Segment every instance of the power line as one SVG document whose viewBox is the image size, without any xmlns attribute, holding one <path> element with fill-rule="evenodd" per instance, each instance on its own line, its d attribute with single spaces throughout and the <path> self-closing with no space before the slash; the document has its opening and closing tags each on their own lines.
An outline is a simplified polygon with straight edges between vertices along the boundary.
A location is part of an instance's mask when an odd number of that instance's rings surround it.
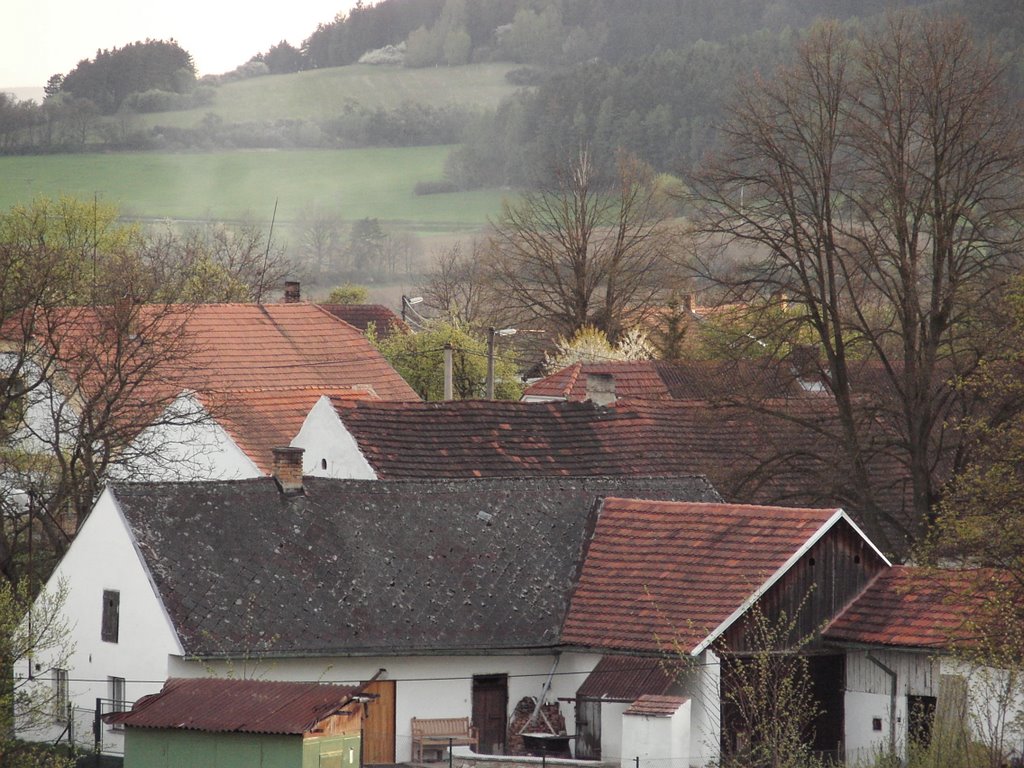
<svg viewBox="0 0 1024 768">
<path fill-rule="evenodd" d="M 655 663 L 620 668 L 606 672 L 591 670 L 564 671 L 508 674 L 508 679 L 526 679 L 554 677 L 565 677 L 599 675 L 612 675 L 627 671 L 638 672 L 648 672 L 658 668 L 664 669 L 669 665 L 667 659 L 664 665 L 659 660 L 651 659 Z M 383 678 L 390 682 L 414 683 L 419 682 L 448 682 L 471 681 L 478 675 L 466 675 L 394 678 Z M 690 657 L 684 657 L 677 665 L 680 672 L 688 671 L 697 668 L 719 666 L 720 662 L 697 661 Z M 363 682 L 359 680 L 337 681 L 320 679 L 300 680 L 289 679 L 288 682 L 315 684 L 319 683 L 359 685 Z M 288 657 L 270 657 L 256 660 L 241 660 L 223 659 L 224 663 L 244 663 L 256 665 L 263 661 L 274 662 L 286 661 Z M 68 677 L 68 682 L 107 684 L 110 678 L 76 678 Z M 126 683 L 139 684 L 163 684 L 166 680 L 153 680 L 124 678 Z M 50 680 L 48 676 L 38 675 L 32 679 L 39 680 Z M 221 660 L 206 659 L 206 663 L 216 663 Z"/>
</svg>

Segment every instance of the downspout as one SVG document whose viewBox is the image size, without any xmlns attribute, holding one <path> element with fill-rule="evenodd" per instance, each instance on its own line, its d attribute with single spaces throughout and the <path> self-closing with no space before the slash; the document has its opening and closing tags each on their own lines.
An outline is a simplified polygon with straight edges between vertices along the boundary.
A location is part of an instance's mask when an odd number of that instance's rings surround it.
<svg viewBox="0 0 1024 768">
<path fill-rule="evenodd" d="M 889 732 L 890 754 L 895 756 L 896 752 L 896 703 L 898 687 L 897 677 L 897 673 L 883 663 L 869 652 L 868 652 L 865 657 L 884 672 L 890 679 L 890 705 Z"/>
</svg>

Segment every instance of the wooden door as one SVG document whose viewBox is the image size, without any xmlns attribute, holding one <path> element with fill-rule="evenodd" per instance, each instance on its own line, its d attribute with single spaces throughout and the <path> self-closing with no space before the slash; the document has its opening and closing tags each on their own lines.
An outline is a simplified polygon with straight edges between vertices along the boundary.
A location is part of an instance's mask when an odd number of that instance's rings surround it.
<svg viewBox="0 0 1024 768">
<path fill-rule="evenodd" d="M 395 681 L 377 680 L 366 685 L 364 689 L 366 693 L 376 695 L 376 698 L 367 703 L 363 723 L 363 764 L 395 764 L 395 747 L 396 685 Z"/>
<path fill-rule="evenodd" d="M 601 760 L 601 700 L 582 698 L 576 701 L 576 723 L 575 758 L 583 760 Z"/>
<path fill-rule="evenodd" d="M 507 674 L 499 675 L 474 676 L 472 692 L 472 723 L 478 729 L 479 749 L 480 753 L 501 755 L 506 753 L 507 714 L 508 700 L 508 685 Z"/>
</svg>

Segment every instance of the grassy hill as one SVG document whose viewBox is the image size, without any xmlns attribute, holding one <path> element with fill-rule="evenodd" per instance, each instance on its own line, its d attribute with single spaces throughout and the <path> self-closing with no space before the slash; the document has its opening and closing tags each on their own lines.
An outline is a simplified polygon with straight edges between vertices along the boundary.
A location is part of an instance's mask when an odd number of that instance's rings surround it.
<svg viewBox="0 0 1024 768">
<path fill-rule="evenodd" d="M 441 179 L 447 147 L 418 147 L 414 148 L 339 150 L 246 150 L 199 153 L 131 153 L 0 157 L 0 208 L 6 208 L 39 195 L 54 197 L 64 194 L 116 203 L 126 217 L 143 219 L 198 220 L 234 220 L 249 217 L 268 222 L 278 200 L 278 224 L 285 226 L 315 206 L 335 213 L 347 221 L 368 217 L 378 218 L 400 228 L 419 233 L 473 232 L 485 224 L 488 216 L 498 214 L 503 193 L 498 190 L 419 196 L 412 191 L 417 181 Z"/>
<path fill-rule="evenodd" d="M 139 115 L 129 118 L 139 127 L 166 125 L 177 127 L 194 127 L 209 113 L 215 114 L 226 123 L 263 122 L 283 119 L 317 121 L 330 119 L 357 105 L 372 109 L 396 109 L 404 104 L 417 103 L 439 107 L 448 105 L 484 108 L 493 107 L 516 89 L 504 79 L 512 64 L 476 64 L 467 66 L 411 69 L 395 66 L 355 65 L 307 71 L 293 74 L 263 76 L 219 85 L 213 104 L 192 110 Z"/>
</svg>

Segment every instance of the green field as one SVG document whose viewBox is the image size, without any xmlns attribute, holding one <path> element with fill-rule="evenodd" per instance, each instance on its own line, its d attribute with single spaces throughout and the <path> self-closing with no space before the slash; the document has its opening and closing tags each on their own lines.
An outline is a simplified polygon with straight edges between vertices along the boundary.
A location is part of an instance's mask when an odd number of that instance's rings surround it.
<svg viewBox="0 0 1024 768">
<path fill-rule="evenodd" d="M 410 69 L 394 66 L 355 65 L 309 71 L 292 74 L 263 76 L 220 85 L 213 103 L 193 110 L 117 117 L 128 120 L 131 127 L 140 128 L 164 125 L 179 127 L 194 127 L 209 113 L 215 113 L 227 123 L 262 122 L 282 119 L 320 121 L 339 116 L 350 104 L 371 108 L 394 109 L 411 102 L 436 106 L 456 105 L 478 108 L 496 107 L 500 101 L 517 90 L 503 77 L 512 67 L 507 64 L 476 64 L 467 66 Z"/>
<path fill-rule="evenodd" d="M 201 153 L 130 153 L 0 157 L 0 207 L 5 209 L 38 196 L 56 197 L 64 194 L 90 199 L 96 194 L 101 200 L 118 205 L 125 217 L 145 219 L 198 220 L 233 220 L 249 218 L 268 223 L 278 200 L 277 223 L 285 225 L 315 207 L 334 213 L 347 221 L 372 216 L 399 228 L 426 233 L 466 232 L 478 229 L 500 210 L 502 197 L 509 193 L 496 190 L 421 196 L 414 195 L 415 182 L 442 179 L 447 147 L 338 150 L 244 150 Z"/>
</svg>

